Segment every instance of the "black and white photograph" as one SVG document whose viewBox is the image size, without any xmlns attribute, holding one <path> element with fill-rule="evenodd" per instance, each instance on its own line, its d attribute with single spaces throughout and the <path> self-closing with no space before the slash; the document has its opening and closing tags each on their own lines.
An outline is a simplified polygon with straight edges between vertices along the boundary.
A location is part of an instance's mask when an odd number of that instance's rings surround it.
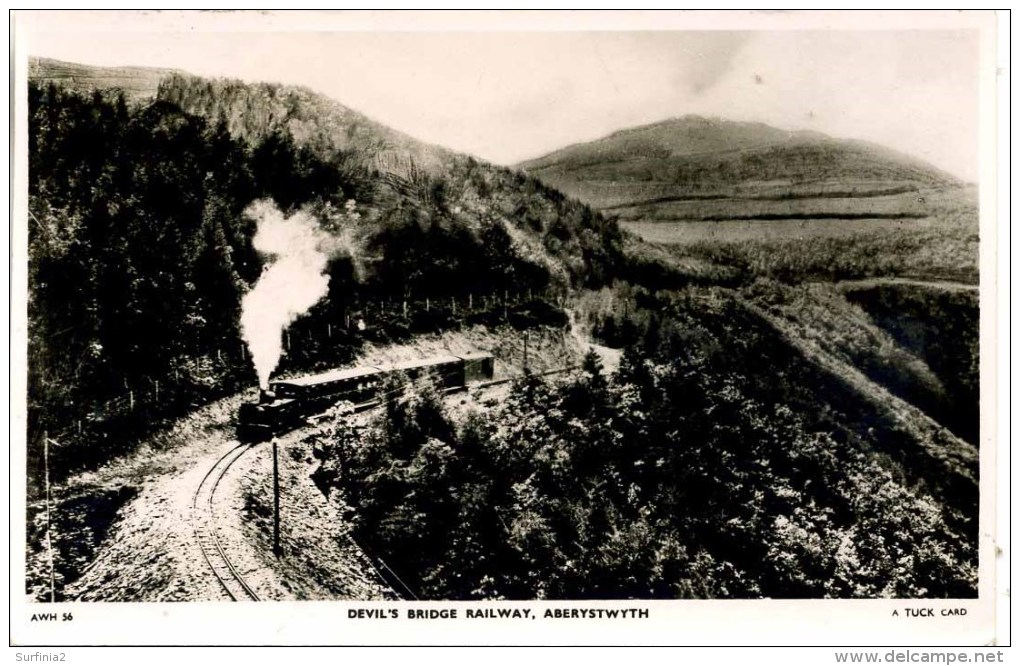
<svg viewBox="0 0 1020 666">
<path fill-rule="evenodd" d="M 556 620 L 647 623 L 691 601 L 882 601 L 882 621 L 935 607 L 931 631 L 987 617 L 995 590 L 996 421 L 990 412 L 987 277 L 984 258 L 994 234 L 994 173 L 982 144 L 989 109 L 982 81 L 995 14 L 862 12 L 617 13 L 559 17 L 509 13 L 510 28 L 481 14 L 430 12 L 28 11 L 14 17 L 13 86 L 21 139 L 12 240 L 24 277 L 12 316 L 23 316 L 21 398 L 12 390 L 12 476 L 14 552 L 25 564 L 10 593 L 34 615 L 73 605 L 76 616 L 146 601 L 230 617 L 234 608 L 334 608 L 293 602 L 338 602 L 337 621 L 386 633 L 386 621 L 513 622 L 530 630 Z M 322 642 L 403 642 L 398 632 L 388 637 L 322 636 Z"/>
</svg>

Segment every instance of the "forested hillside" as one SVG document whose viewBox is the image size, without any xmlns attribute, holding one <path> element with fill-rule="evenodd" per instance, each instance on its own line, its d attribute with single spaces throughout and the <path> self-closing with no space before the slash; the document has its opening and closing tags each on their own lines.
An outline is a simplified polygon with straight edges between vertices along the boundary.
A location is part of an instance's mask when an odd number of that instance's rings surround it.
<svg viewBox="0 0 1020 666">
<path fill-rule="evenodd" d="M 283 325 L 281 375 L 352 363 L 362 349 L 415 348 L 421 334 L 466 329 L 498 356 L 541 327 L 546 338 L 622 358 L 618 372 L 605 372 L 594 354 L 561 382 L 525 374 L 497 399 L 446 401 L 428 381 L 387 385 L 383 407 L 356 424 L 341 407 L 307 432 L 315 458 L 298 460 L 330 500 L 347 509 L 343 524 L 420 598 L 974 597 L 977 589 L 978 397 L 977 209 L 972 191 L 927 165 L 873 146 L 751 124 L 688 117 L 622 132 L 527 164 L 530 175 L 419 142 L 307 89 L 130 69 L 111 71 L 41 60 L 29 88 L 29 173 L 28 432 L 30 497 L 39 494 L 43 438 L 51 442 L 50 470 L 56 483 L 129 451 L 143 438 L 157 449 L 167 421 L 257 382 L 242 332 L 241 305 L 276 257 L 256 250 L 259 210 L 300 224 L 327 241 L 324 296 Z M 720 225 L 710 240 L 654 245 L 621 230 L 616 218 Z M 850 228 L 842 237 L 736 239 L 732 225 L 794 220 Z M 135 479 L 121 487 L 94 489 L 104 537 L 118 506 L 148 481 Z M 227 413 L 218 436 L 232 437 Z"/>
<path fill-rule="evenodd" d="M 384 558 L 415 596 L 425 599 L 511 599 L 921 597 L 973 597 L 976 592 L 976 449 L 900 404 L 881 398 L 871 386 L 852 383 L 812 357 L 732 290 L 700 289 L 625 299 L 629 342 L 618 372 L 607 376 L 593 354 L 573 379 L 559 385 L 525 376 L 506 399 L 458 417 L 427 387 L 396 394 L 374 423 L 362 429 L 338 419 L 332 430 L 314 438 L 321 482 L 348 502 L 357 537 Z"/>
<path fill-rule="evenodd" d="M 128 102 L 143 103 L 151 100 L 156 94 L 161 80 L 176 70 L 145 67 L 100 67 L 44 58 L 29 57 L 28 78 L 37 85 L 44 86 L 53 83 L 67 90 L 74 90 L 81 93 L 112 91 L 116 94 L 123 93 Z"/>
<path fill-rule="evenodd" d="M 96 91 L 88 94 L 32 84 L 29 91 L 30 165 L 29 441 L 34 448 L 45 431 L 65 442 L 83 442 L 81 452 L 61 456 L 62 464 L 88 465 L 113 453 L 110 432 L 123 433 L 253 380 L 238 329 L 239 301 L 261 273 L 264 261 L 251 246 L 256 222 L 244 213 L 252 201 L 270 200 L 286 214 L 305 210 L 325 232 L 344 237 L 348 249 L 330 260 L 330 293 L 295 329 L 337 332 L 330 345 L 305 345 L 285 359 L 284 368 L 349 359 L 361 339 L 397 337 L 457 324 L 477 312 L 440 310 L 421 318 L 414 303 L 458 296 L 482 304 L 493 295 L 551 293 L 608 279 L 620 262 L 620 231 L 595 213 L 520 174 L 460 157 L 438 176 L 405 157 L 403 174 L 380 173 L 363 143 L 343 148 L 296 139 L 291 130 L 266 117 L 263 131 L 232 132 L 229 120 L 193 116 L 167 100 L 129 105 L 122 95 Z M 273 89 L 255 86 L 241 94 L 230 84 L 216 84 L 211 104 L 228 110 L 235 98 L 269 100 Z M 354 328 L 356 318 L 368 324 L 364 331 Z"/>
<path fill-rule="evenodd" d="M 338 150 L 354 152 L 371 165 L 392 171 L 406 171 L 410 163 L 430 171 L 439 171 L 458 158 L 453 153 L 443 148 L 423 143 L 374 121 L 334 100 L 300 87 L 266 83 L 247 84 L 236 80 L 202 78 L 180 73 L 175 73 L 160 80 L 156 98 L 174 104 L 187 113 L 224 123 L 233 136 L 250 145 L 255 145 L 271 134 L 282 134 L 291 138 L 295 144 L 321 155 L 327 155 Z"/>
</svg>

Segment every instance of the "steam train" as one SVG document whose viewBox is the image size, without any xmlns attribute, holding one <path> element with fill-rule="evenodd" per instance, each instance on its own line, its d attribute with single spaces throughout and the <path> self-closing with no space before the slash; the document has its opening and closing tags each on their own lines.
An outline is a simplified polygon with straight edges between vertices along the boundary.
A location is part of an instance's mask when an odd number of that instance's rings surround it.
<svg viewBox="0 0 1020 666">
<path fill-rule="evenodd" d="M 308 417 L 315 415 L 342 401 L 361 403 L 374 399 L 382 382 L 388 375 L 399 374 L 412 381 L 430 372 L 437 377 L 440 386 L 445 389 L 465 387 L 471 383 L 493 379 L 494 357 L 487 353 L 472 353 L 459 356 L 443 356 L 397 363 L 333 370 L 299 378 L 273 381 L 267 390 L 261 390 L 258 402 L 241 404 L 238 415 L 237 435 L 241 441 L 250 442 L 264 441 L 305 424 Z"/>
</svg>

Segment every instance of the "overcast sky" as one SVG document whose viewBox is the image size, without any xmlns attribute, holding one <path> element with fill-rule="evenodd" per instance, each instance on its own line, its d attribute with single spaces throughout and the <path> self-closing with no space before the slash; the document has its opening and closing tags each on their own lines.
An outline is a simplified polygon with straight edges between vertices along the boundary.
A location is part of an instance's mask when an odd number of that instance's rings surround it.
<svg viewBox="0 0 1020 666">
<path fill-rule="evenodd" d="M 196 74 L 305 85 L 412 136 L 505 165 L 541 155 L 568 144 L 595 139 L 615 130 L 691 113 L 766 123 L 788 129 L 814 129 L 834 136 L 870 140 L 914 155 L 967 180 L 978 179 L 978 34 L 975 30 L 799 31 L 519 32 L 265 32 L 278 24 L 253 22 L 241 31 L 225 32 L 188 17 L 148 14 L 134 16 L 126 30 L 122 15 L 115 31 L 109 18 L 92 21 L 57 15 L 35 17 L 25 43 L 30 54 L 90 64 L 176 67 Z"/>
</svg>

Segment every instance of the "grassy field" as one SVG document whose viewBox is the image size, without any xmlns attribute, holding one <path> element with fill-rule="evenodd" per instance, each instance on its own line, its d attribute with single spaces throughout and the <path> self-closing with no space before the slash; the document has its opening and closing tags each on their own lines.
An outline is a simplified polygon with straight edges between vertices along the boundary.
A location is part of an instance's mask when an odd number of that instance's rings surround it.
<svg viewBox="0 0 1020 666">
<path fill-rule="evenodd" d="M 882 196 L 858 196 L 838 197 L 832 196 L 773 198 L 723 198 L 664 201 L 614 209 L 622 221 L 720 220 L 791 219 L 845 219 L 878 218 L 915 219 L 927 217 L 932 213 L 924 196 L 914 192 Z"/>
<path fill-rule="evenodd" d="M 882 232 L 890 230 L 923 231 L 931 228 L 937 224 L 929 218 L 916 219 L 904 218 L 823 219 L 809 218 L 804 219 L 754 220 L 693 220 L 680 222 L 621 221 L 621 227 L 636 234 L 649 242 L 665 244 L 685 244 L 716 241 L 746 241 L 842 237 L 874 232 Z"/>
<path fill-rule="evenodd" d="M 875 277 L 905 277 L 977 283 L 979 246 L 977 196 L 974 187 L 927 193 L 925 200 L 929 216 L 923 219 L 794 220 L 694 222 L 674 223 L 627 223 L 627 228 L 656 244 L 660 251 L 669 253 L 680 266 L 691 262 L 716 267 L 729 277 L 734 271 L 748 281 L 763 277 L 789 282 L 855 279 Z"/>
</svg>

